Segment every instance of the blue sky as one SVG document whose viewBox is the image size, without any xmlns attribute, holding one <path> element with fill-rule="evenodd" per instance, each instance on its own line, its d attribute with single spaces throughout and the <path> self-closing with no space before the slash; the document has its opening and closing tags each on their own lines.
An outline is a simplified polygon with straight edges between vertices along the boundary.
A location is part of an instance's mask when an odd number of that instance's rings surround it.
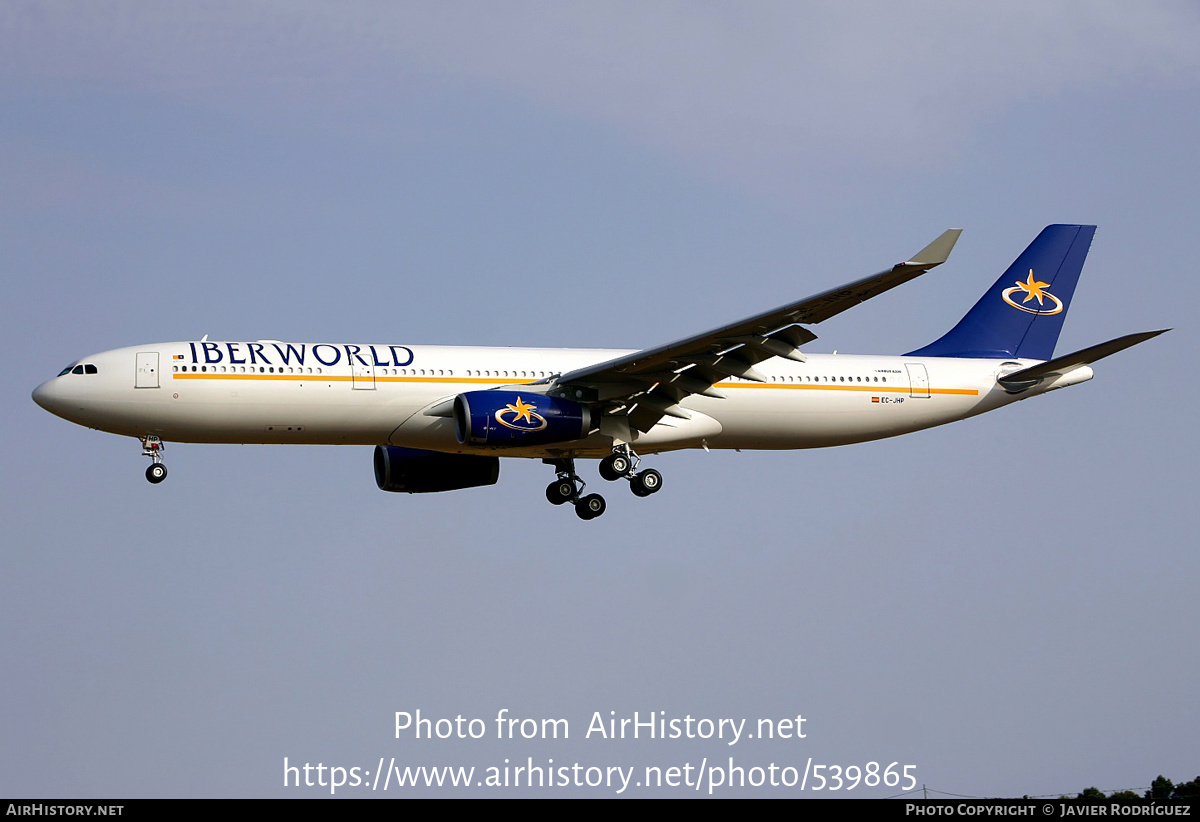
<svg viewBox="0 0 1200 822">
<path fill-rule="evenodd" d="M 1197 775 L 1196 434 L 1197 388 L 1182 360 L 1196 351 L 1197 255 L 1200 16 L 1192 4 L 923 4 L 475 3 L 11 3 L 0 9 L 0 331 L 9 363 L 2 393 L 6 458 L 0 471 L 0 649 L 4 678 L 0 792 L 36 796 L 316 796 L 282 787 L 283 759 L 372 768 L 384 756 L 411 764 L 492 766 L 506 757 L 598 765 L 673 764 L 732 755 L 744 764 L 902 762 L 929 788 L 969 795 L 1055 794 L 1144 786 L 1159 772 L 1178 781 Z M 1058 348 L 1061 353 L 1134 331 L 1175 326 L 1174 332 L 1100 363 L 1094 381 L 975 419 L 890 441 L 814 452 L 677 454 L 654 458 L 665 488 L 651 500 L 610 492 L 608 514 L 588 524 L 544 503 L 545 465 L 506 461 L 498 487 L 426 496 L 385 495 L 374 487 L 368 448 L 170 445 L 170 481 L 150 487 L 136 442 L 72 426 L 34 406 L 28 392 L 68 362 L 95 351 L 155 341 L 200 338 L 598 347 L 651 347 L 883 269 L 954 225 L 965 230 L 949 264 L 821 326 L 810 350 L 896 354 L 930 342 L 952 325 L 1046 223 L 1096 223 L 1099 227 Z M 605 742 L 582 738 L 594 711 L 745 718 L 806 716 L 806 740 Z M 569 718 L 573 738 L 556 742 L 394 739 L 394 712 Z"/>
</svg>

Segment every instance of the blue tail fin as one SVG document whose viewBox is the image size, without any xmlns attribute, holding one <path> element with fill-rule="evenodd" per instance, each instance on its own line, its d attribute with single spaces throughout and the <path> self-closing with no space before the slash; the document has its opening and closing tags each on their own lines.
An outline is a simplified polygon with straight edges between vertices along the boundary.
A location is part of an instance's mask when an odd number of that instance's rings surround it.
<svg viewBox="0 0 1200 822">
<path fill-rule="evenodd" d="M 905 356 L 1051 359 L 1061 328 L 1095 231 L 1095 226 L 1073 225 L 1048 225 L 956 326 L 938 340 Z"/>
</svg>

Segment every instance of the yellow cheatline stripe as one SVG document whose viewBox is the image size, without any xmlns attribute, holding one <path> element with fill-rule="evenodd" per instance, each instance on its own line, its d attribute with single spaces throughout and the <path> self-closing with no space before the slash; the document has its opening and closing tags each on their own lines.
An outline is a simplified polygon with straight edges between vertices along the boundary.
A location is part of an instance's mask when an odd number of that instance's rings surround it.
<svg viewBox="0 0 1200 822">
<path fill-rule="evenodd" d="M 909 394 L 914 392 L 923 393 L 920 389 L 904 386 L 854 385 L 814 384 L 747 383 L 719 383 L 714 387 L 723 388 L 813 390 L 851 391 L 877 393 L 898 393 Z M 947 389 L 931 388 L 927 391 L 932 394 L 965 395 L 978 395 L 978 390 L 972 389 Z"/>
<path fill-rule="evenodd" d="M 292 380 L 308 380 L 313 381 L 322 379 L 331 381 L 350 380 L 350 377 L 343 377 L 319 375 L 288 375 L 248 373 L 244 374 L 218 373 L 172 373 L 172 379 L 222 379 L 245 380 L 253 379 Z"/>
<path fill-rule="evenodd" d="M 357 378 L 348 375 L 300 374 L 224 373 L 180 373 L 171 373 L 172 379 L 245 380 L 329 382 L 352 382 Z M 519 381 L 498 382 L 496 378 L 424 377 L 409 377 L 375 376 L 374 382 L 413 383 L 464 383 L 494 385 L 520 385 L 531 384 L 531 380 Z M 360 382 L 369 382 L 372 378 L 368 376 L 357 377 Z"/>
<path fill-rule="evenodd" d="M 533 384 L 533 380 L 513 380 L 498 382 L 496 378 L 438 377 L 407 377 L 375 376 L 375 382 L 391 382 L 402 383 L 406 382 L 425 383 L 462 383 L 496 385 L 522 385 Z"/>
<path fill-rule="evenodd" d="M 735 389 L 756 389 L 838 391 L 911 394 L 915 390 L 910 386 L 810 384 L 762 383 L 733 383 L 723 382 L 715 384 L 716 388 Z M 355 378 L 348 375 L 305 374 L 209 373 L 178 372 L 170 374 L 173 379 L 244 380 L 329 382 L 353 382 Z M 444 377 L 376 376 L 374 382 L 403 383 L 477 384 L 497 386 L 504 385 L 529 385 L 532 381 L 499 381 L 494 378 Z M 974 389 L 928 388 L 929 394 L 977 396 L 979 391 Z M 366 376 L 358 378 L 360 382 L 369 382 L 372 378 Z"/>
</svg>

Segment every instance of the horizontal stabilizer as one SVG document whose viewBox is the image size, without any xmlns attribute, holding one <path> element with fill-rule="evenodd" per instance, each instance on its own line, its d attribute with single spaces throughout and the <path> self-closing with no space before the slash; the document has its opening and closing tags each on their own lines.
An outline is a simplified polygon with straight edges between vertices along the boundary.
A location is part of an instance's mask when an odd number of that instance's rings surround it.
<svg viewBox="0 0 1200 822">
<path fill-rule="evenodd" d="M 1162 334 L 1171 329 L 1163 329 L 1128 335 L 1083 349 L 1003 376 L 997 381 L 1006 388 L 1018 388 L 1035 383 L 1047 378 L 1059 376 L 1081 366 L 1088 365 L 1108 356 Z"/>
</svg>

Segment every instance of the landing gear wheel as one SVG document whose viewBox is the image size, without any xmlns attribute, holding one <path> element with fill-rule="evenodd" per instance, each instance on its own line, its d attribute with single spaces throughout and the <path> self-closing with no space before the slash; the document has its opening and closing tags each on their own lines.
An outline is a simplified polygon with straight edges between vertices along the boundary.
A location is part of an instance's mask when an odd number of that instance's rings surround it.
<svg viewBox="0 0 1200 822">
<path fill-rule="evenodd" d="M 606 509 L 606 503 L 602 496 L 598 494 L 592 494 L 584 497 L 575 503 L 575 509 L 578 516 L 584 520 L 591 520 L 603 514 Z"/>
<path fill-rule="evenodd" d="M 161 483 L 167 477 L 167 468 L 162 463 L 154 463 L 146 469 L 146 477 L 149 482 L 153 484 Z"/>
<path fill-rule="evenodd" d="M 599 472 L 602 478 L 608 481 L 614 481 L 628 475 L 632 464 L 630 459 L 625 454 L 617 452 L 602 460 L 599 465 Z"/>
<path fill-rule="evenodd" d="M 555 505 L 560 505 L 572 500 L 576 493 L 574 482 L 568 479 L 558 479 L 551 483 L 546 490 L 546 496 L 549 502 Z"/>
<path fill-rule="evenodd" d="M 633 493 L 640 497 L 648 496 L 660 490 L 662 485 L 662 478 L 660 473 L 653 469 L 648 469 L 639 473 L 632 478 L 630 482 L 630 486 Z"/>
</svg>

